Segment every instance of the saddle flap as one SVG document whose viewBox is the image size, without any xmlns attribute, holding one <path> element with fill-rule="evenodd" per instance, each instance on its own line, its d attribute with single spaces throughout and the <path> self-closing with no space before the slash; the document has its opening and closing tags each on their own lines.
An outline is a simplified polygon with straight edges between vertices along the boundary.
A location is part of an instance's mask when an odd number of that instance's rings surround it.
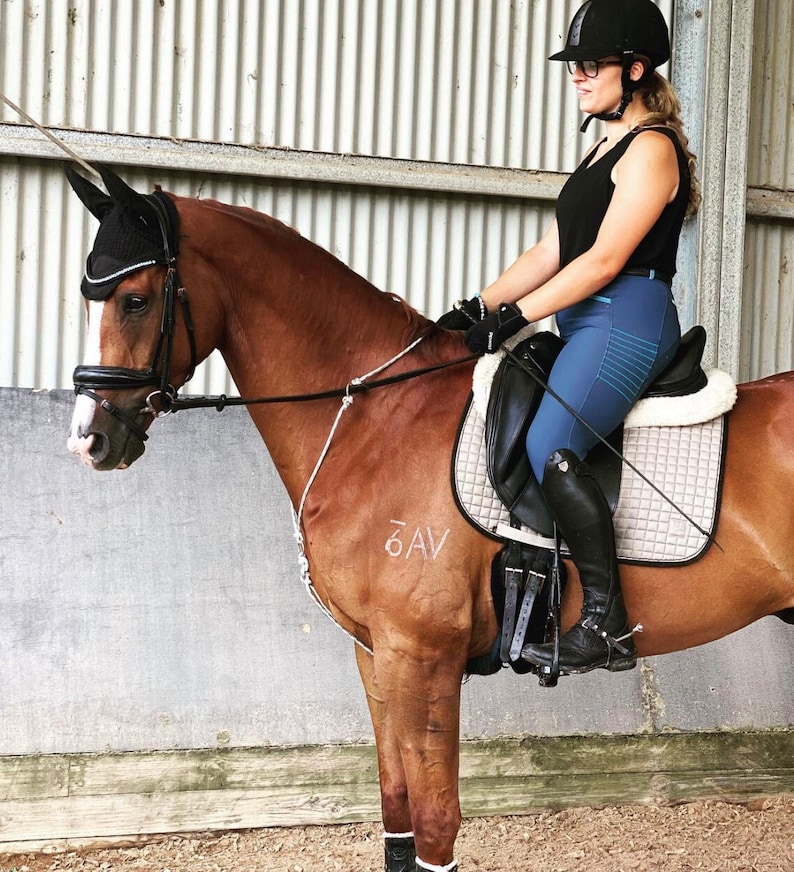
<svg viewBox="0 0 794 872">
<path fill-rule="evenodd" d="M 546 537 L 553 536 L 553 523 L 540 487 L 529 464 L 526 449 L 527 431 L 543 396 L 543 386 L 564 343 L 557 335 L 549 332 L 540 332 L 520 343 L 512 351 L 518 361 L 506 356 L 500 364 L 492 384 L 488 402 L 485 427 L 486 465 L 488 477 L 496 493 L 509 512 L 524 525 Z M 620 458 L 600 442 L 588 455 L 588 464 L 601 487 L 613 513 L 617 504 L 621 477 Z M 612 447 L 620 449 L 622 440 L 622 426 L 607 438 Z"/>
<path fill-rule="evenodd" d="M 486 415 L 485 438 L 488 476 L 495 491 L 511 514 L 515 514 L 522 523 L 551 536 L 552 523 L 539 486 L 530 467 L 526 450 L 527 431 L 543 396 L 543 386 L 563 344 L 559 337 L 549 332 L 540 332 L 518 344 L 513 350 L 513 355 L 520 361 L 520 365 L 512 357 L 505 357 L 500 364 L 492 383 Z"/>
</svg>

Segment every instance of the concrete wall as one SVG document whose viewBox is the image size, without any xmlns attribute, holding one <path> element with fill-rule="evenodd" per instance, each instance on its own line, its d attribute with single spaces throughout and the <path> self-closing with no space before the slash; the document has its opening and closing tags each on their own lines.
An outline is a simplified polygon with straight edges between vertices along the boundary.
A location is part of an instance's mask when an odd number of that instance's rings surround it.
<svg viewBox="0 0 794 872">
<path fill-rule="evenodd" d="M 349 743 L 372 739 L 350 641 L 314 606 L 300 582 L 288 502 L 262 443 L 244 410 L 186 411 L 154 423 L 146 454 L 130 470 L 99 474 L 84 468 L 64 450 L 73 397 L 68 393 L 1 389 L 0 404 L 6 433 L 0 463 L 0 615 L 0 756 L 63 753 Z M 520 678 L 507 671 L 494 678 L 472 678 L 463 691 L 463 735 L 469 739 L 500 736 L 657 733 L 662 730 L 765 729 L 794 725 L 794 698 L 789 677 L 794 669 L 794 629 L 771 618 L 729 638 L 697 650 L 646 660 L 640 669 L 623 675 L 593 674 L 561 681 L 557 690 L 540 689 L 531 677 Z"/>
<path fill-rule="evenodd" d="M 288 501 L 258 435 L 244 410 L 187 411 L 155 423 L 145 456 L 128 471 L 94 474 L 65 452 L 73 397 L 70 392 L 0 388 L 5 437 L 0 466 L 0 852 L 63 848 L 95 839 L 115 840 L 150 834 L 378 819 L 377 770 L 368 715 L 354 663 L 352 642 L 317 609 L 301 585 Z M 689 652 L 648 659 L 637 670 L 621 675 L 598 673 L 562 680 L 557 690 L 540 689 L 535 680 L 505 671 L 493 678 L 474 678 L 463 687 L 462 801 L 465 814 L 521 814 L 550 807 L 679 801 L 715 797 L 739 799 L 794 791 L 793 627 L 767 619 L 729 638 Z"/>
</svg>

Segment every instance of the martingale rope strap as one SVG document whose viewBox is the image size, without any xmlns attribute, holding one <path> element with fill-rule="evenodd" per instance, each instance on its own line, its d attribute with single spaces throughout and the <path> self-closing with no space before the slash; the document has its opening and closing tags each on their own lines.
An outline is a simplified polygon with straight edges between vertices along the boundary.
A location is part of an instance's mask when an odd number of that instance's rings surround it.
<svg viewBox="0 0 794 872">
<path fill-rule="evenodd" d="M 328 436 L 315 466 L 307 481 L 297 510 L 293 510 L 292 516 L 295 538 L 298 545 L 301 579 L 309 594 L 321 611 L 361 648 L 370 654 L 374 653 L 351 633 L 341 626 L 332 613 L 319 597 L 311 579 L 309 563 L 305 553 L 305 542 L 302 526 L 303 513 L 308 494 L 327 455 L 343 414 L 349 409 L 355 399 L 350 392 L 353 387 L 363 386 L 366 381 L 387 369 L 414 349 L 425 337 L 421 336 L 404 349 L 385 363 L 366 374 L 353 379 L 348 385 L 340 407 L 331 426 Z"/>
</svg>

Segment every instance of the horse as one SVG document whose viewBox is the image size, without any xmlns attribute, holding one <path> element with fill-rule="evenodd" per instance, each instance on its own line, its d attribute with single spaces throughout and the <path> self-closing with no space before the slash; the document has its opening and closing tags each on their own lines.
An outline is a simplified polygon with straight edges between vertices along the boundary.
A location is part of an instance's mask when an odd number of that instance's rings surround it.
<svg viewBox="0 0 794 872">
<path fill-rule="evenodd" d="M 67 448 L 94 470 L 124 469 L 141 457 L 153 417 L 170 410 L 196 364 L 218 348 L 242 395 L 286 400 L 247 407 L 292 501 L 304 567 L 319 603 L 351 637 L 374 729 L 388 869 L 455 869 L 454 846 L 461 821 L 458 786 L 460 695 L 468 661 L 491 652 L 498 630 L 491 589 L 492 562 L 500 545 L 462 517 L 450 483 L 450 457 L 459 422 L 471 390 L 473 365 L 459 333 L 441 329 L 395 294 L 381 291 L 327 252 L 273 218 L 242 207 L 167 194 L 138 194 L 107 168 L 100 168 L 109 195 L 72 171 L 70 182 L 86 206 L 103 222 L 114 208 L 125 216 L 116 234 L 147 232 L 159 222 L 162 256 L 122 266 L 110 292 L 92 293 L 85 285 L 88 331 L 86 360 L 74 373 L 78 394 Z M 794 611 L 794 552 L 790 546 L 794 481 L 794 372 L 739 385 L 737 404 L 730 413 L 721 507 L 715 538 L 720 542 L 689 566 L 621 566 L 622 583 L 629 618 L 645 627 L 636 640 L 639 656 L 658 655 L 709 643 L 772 613 L 791 623 Z M 383 546 L 393 534 L 393 518 L 438 531 L 426 561 L 395 561 Z M 583 596 L 571 564 L 560 613 L 563 630 L 578 618 Z M 389 860 L 389 840 L 414 846 L 408 860 Z M 369 377 L 387 372 L 377 389 L 362 390 Z"/>
</svg>

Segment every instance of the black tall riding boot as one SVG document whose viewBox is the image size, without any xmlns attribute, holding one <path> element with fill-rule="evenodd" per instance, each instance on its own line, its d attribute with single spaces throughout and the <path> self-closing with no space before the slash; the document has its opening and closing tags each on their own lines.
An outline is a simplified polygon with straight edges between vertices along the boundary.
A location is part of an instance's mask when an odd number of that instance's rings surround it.
<svg viewBox="0 0 794 872">
<path fill-rule="evenodd" d="M 563 448 L 550 456 L 545 468 L 542 490 L 580 576 L 584 598 L 581 618 L 560 640 L 560 672 L 564 674 L 583 673 L 599 667 L 619 672 L 636 667 L 636 649 L 629 628 L 620 585 L 612 519 L 608 505 L 599 485 L 573 452 Z M 538 666 L 552 668 L 553 644 L 531 644 L 523 647 L 522 658 Z"/>
</svg>

